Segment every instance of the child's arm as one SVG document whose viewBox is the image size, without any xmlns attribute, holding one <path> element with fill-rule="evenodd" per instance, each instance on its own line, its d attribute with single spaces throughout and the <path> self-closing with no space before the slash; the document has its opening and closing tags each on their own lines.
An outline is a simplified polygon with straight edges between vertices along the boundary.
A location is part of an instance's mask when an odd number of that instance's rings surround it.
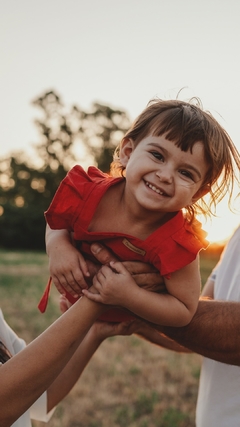
<svg viewBox="0 0 240 427">
<path fill-rule="evenodd" d="M 47 224 L 45 237 L 46 243 L 46 249 L 49 259 L 49 269 L 53 282 L 60 293 L 64 294 L 67 290 L 72 296 L 78 296 L 82 294 L 82 289 L 88 287 L 86 281 L 89 276 L 89 273 L 87 265 L 83 257 L 74 246 L 70 233 L 66 230 L 53 230 Z"/>
<path fill-rule="evenodd" d="M 171 274 L 171 279 L 165 279 L 167 293 L 161 294 L 157 294 L 138 287 L 124 266 L 119 262 L 111 263 L 111 266 L 115 271 L 106 266 L 102 267 L 93 280 L 94 288 L 100 293 L 92 295 L 91 290 L 83 290 L 84 295 L 95 301 L 107 304 L 125 307 L 138 316 L 158 325 L 179 326 L 185 326 L 190 322 L 197 308 L 200 292 L 200 276 L 198 263 L 197 259 L 182 269 Z"/>
</svg>

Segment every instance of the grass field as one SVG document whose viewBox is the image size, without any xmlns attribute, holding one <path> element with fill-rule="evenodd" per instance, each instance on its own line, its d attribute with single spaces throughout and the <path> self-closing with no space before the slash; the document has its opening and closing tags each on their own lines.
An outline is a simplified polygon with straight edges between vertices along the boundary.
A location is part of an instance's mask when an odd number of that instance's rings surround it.
<svg viewBox="0 0 240 427">
<path fill-rule="evenodd" d="M 194 354 L 178 354 L 159 348 L 136 337 L 112 337 L 104 342 L 88 365 L 81 379 L 68 396 L 58 407 L 47 427 L 194 427 L 195 406 L 196 402 L 201 360 L 201 356 Z M 24 339 L 29 342 L 47 327 L 54 320 L 59 316 L 57 291 L 53 289 L 46 314 L 42 315 L 38 312 L 37 305 L 48 278 L 47 256 L 43 253 L 29 252 L 13 252 L 1 250 L 0 255 L 0 291 L 1 305 L 6 319 L 14 330 Z M 202 283 L 204 283 L 212 268 L 217 262 L 219 255 L 205 255 L 201 259 L 201 267 Z M 44 423 L 34 422 L 34 427 L 45 427 Z"/>
</svg>

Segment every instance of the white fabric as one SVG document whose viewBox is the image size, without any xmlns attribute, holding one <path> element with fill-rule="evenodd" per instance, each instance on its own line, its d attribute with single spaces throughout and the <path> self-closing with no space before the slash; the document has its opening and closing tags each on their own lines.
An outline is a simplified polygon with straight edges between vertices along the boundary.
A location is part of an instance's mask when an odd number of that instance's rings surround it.
<svg viewBox="0 0 240 427">
<path fill-rule="evenodd" d="M 22 415 L 11 427 L 31 427 L 31 419 L 47 422 L 51 417 L 54 410 L 47 414 L 47 396 L 45 391 L 40 397 L 32 406 L 29 410 Z M 5 321 L 3 315 L 1 308 L 0 311 L 0 339 L 6 346 L 13 356 L 26 347 L 25 343 L 24 340 L 20 339 Z"/>
<path fill-rule="evenodd" d="M 196 427 L 235 427 L 240 426 L 240 367 L 225 364 L 211 360 L 203 357 L 196 414 Z M 234 301 L 240 301 L 240 226 L 230 240 L 222 255 L 221 259 L 213 273 L 212 277 L 215 281 L 214 286 L 214 299 Z"/>
</svg>

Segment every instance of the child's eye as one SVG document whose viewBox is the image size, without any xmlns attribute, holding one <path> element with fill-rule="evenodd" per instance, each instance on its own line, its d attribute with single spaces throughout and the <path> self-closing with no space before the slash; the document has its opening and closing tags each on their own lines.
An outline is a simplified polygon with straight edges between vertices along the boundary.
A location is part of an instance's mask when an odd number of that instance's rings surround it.
<svg viewBox="0 0 240 427">
<path fill-rule="evenodd" d="M 155 151 L 151 151 L 150 153 L 157 159 L 161 161 L 165 160 L 164 159 L 163 155 L 159 152 Z"/>
<path fill-rule="evenodd" d="M 180 170 L 180 172 L 179 170 L 180 174 L 189 179 L 193 181 L 195 181 L 194 178 L 193 174 L 190 172 L 186 170 Z"/>
</svg>

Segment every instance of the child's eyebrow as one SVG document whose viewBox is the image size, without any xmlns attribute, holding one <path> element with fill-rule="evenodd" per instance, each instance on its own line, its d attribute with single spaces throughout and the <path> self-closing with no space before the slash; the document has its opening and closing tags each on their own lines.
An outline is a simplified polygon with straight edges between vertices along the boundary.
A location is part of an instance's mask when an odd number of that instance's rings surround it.
<svg viewBox="0 0 240 427">
<path fill-rule="evenodd" d="M 202 179 L 202 176 L 199 170 L 192 165 L 187 163 L 183 163 L 182 166 L 183 167 L 187 168 L 189 171 L 189 169 L 196 173 L 198 175 L 199 179 Z"/>
<path fill-rule="evenodd" d="M 150 142 L 146 145 L 148 146 L 152 146 L 153 148 L 157 148 L 162 150 L 162 151 L 166 153 L 169 152 L 158 143 L 152 142 Z"/>
<path fill-rule="evenodd" d="M 196 173 L 200 180 L 202 177 L 201 173 L 198 168 L 194 168 L 196 167 L 191 164 L 187 163 L 182 163 L 181 167 L 184 167 L 191 170 Z M 161 149 L 161 151 L 165 154 L 169 153 L 168 152 L 168 150 L 163 147 L 159 144 L 154 142 L 149 142 L 147 145 L 151 147 Z"/>
</svg>

